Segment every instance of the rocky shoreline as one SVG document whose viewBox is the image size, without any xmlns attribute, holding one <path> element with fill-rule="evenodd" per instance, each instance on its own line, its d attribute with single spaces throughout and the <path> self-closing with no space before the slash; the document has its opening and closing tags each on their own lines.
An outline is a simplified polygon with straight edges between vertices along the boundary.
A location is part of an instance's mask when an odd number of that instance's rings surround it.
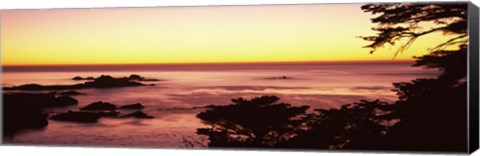
<svg viewBox="0 0 480 156">
<path fill-rule="evenodd" d="M 74 77 L 73 80 L 83 79 L 88 80 L 87 82 L 69 85 L 50 85 L 30 84 L 26 84 L 17 86 L 9 87 L 3 87 L 4 90 L 17 90 L 30 91 L 53 90 L 68 90 L 83 89 L 92 88 L 96 89 L 111 88 L 123 87 L 146 86 L 151 86 L 154 84 L 144 84 L 138 81 L 160 81 L 157 79 L 149 79 L 142 77 L 138 75 L 132 75 L 129 77 L 121 77 L 117 78 L 107 75 L 101 75 L 100 77 L 94 78 L 88 78 Z"/>
<path fill-rule="evenodd" d="M 3 137 L 10 137 L 23 130 L 28 129 L 41 129 L 47 127 L 49 120 L 82 123 L 95 123 L 99 119 L 104 117 L 111 118 L 117 118 L 121 119 L 126 118 L 148 119 L 155 118 L 141 111 L 145 107 L 140 103 L 129 104 L 118 106 L 111 103 L 100 101 L 94 102 L 76 110 L 69 110 L 66 112 L 56 112 L 52 114 L 45 113 L 44 110 L 49 108 L 66 107 L 74 107 L 78 104 L 78 100 L 70 96 L 80 96 L 85 94 L 76 91 L 73 89 L 94 88 L 106 88 L 136 86 L 146 86 L 146 85 L 135 81 L 158 80 L 156 79 L 149 79 L 136 75 L 132 75 L 129 77 L 116 78 L 106 75 L 101 76 L 92 80 L 82 84 L 70 85 L 43 85 L 29 84 L 11 87 L 4 87 L 3 96 L 3 108 L 4 113 L 3 124 L 4 130 Z M 60 92 L 37 93 L 25 92 L 8 92 L 12 90 L 34 91 L 51 90 L 65 90 L 70 91 Z M 117 109 L 131 110 L 135 112 L 121 114 Z"/>
</svg>

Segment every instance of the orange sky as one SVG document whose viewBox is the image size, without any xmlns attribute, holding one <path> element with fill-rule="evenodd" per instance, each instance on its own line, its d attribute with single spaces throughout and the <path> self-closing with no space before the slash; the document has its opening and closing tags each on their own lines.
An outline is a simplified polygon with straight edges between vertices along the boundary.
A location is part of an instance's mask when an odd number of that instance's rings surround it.
<svg viewBox="0 0 480 156">
<path fill-rule="evenodd" d="M 355 37 L 363 35 L 370 35 L 374 33 L 370 28 L 374 26 L 369 19 L 375 17 L 360 10 L 360 4 L 323 4 L 321 5 L 285 5 L 241 6 L 187 7 L 131 8 L 103 9 L 64 9 L 42 10 L 4 10 L 0 12 L 1 60 L 3 65 L 44 65 L 67 64 L 133 64 L 156 63 L 207 63 L 230 62 L 292 62 L 315 61 L 373 61 L 392 60 L 396 47 L 386 47 L 371 56 L 368 49 L 361 47 L 370 43 Z M 441 34 L 434 34 L 419 39 L 409 50 L 398 56 L 395 60 L 409 60 L 412 56 L 423 54 L 427 48 L 444 40 Z"/>
</svg>

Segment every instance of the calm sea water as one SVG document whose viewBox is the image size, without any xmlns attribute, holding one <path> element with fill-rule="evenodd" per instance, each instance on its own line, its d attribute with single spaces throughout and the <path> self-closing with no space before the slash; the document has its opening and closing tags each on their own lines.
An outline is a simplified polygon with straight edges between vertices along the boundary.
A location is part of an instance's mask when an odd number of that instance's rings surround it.
<svg viewBox="0 0 480 156">
<path fill-rule="evenodd" d="M 194 116 L 203 109 L 190 109 L 193 107 L 204 106 L 213 104 L 220 105 L 230 104 L 230 99 L 242 97 L 249 98 L 264 95 L 275 95 L 280 97 L 282 102 L 286 102 L 295 105 L 308 105 L 312 108 L 330 108 L 365 99 L 370 100 L 379 99 L 391 101 L 398 99 L 392 90 L 392 82 L 409 81 L 414 78 L 435 76 L 438 72 L 411 67 L 411 63 L 311 63 L 307 64 L 243 64 L 175 65 L 86 66 L 14 67 L 4 68 L 2 86 L 11 86 L 29 83 L 48 84 L 74 84 L 79 82 L 70 79 L 75 76 L 91 76 L 110 75 L 118 77 L 136 74 L 149 78 L 161 79 L 162 81 L 144 83 L 156 85 L 149 86 L 103 89 L 82 89 L 77 91 L 87 94 L 75 97 L 79 102 L 78 106 L 45 110 L 48 114 L 76 109 L 97 101 L 105 101 L 120 105 L 140 102 L 147 107 L 143 111 L 156 117 L 150 120 L 134 119 L 113 119 L 103 118 L 94 124 L 84 124 L 68 122 L 49 121 L 49 125 L 45 129 L 23 132 L 10 139 L 5 141 L 9 143 L 22 144 L 101 146 L 169 147 L 185 147 L 185 141 L 193 138 L 199 142 L 206 139 L 195 134 L 196 129 L 205 126 Z M 289 79 L 272 79 L 270 78 L 285 76 Z"/>
</svg>

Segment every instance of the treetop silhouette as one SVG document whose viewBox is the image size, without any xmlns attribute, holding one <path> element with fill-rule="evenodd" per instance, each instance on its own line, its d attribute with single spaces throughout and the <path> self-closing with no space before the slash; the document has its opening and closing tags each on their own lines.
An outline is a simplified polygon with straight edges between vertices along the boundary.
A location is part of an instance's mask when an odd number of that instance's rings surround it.
<svg viewBox="0 0 480 156">
<path fill-rule="evenodd" d="M 375 36 L 362 37 L 363 39 L 374 42 L 364 47 L 370 48 L 372 53 L 387 43 L 392 45 L 406 39 L 406 43 L 397 50 L 396 54 L 403 51 L 411 45 L 418 37 L 441 31 L 445 35 L 453 35 L 447 41 L 438 45 L 433 45 L 428 54 L 416 57 L 414 66 L 440 70 L 441 74 L 435 78 L 418 78 L 409 82 L 398 82 L 393 84 L 399 99 L 392 106 L 391 116 L 397 117 L 398 122 L 390 128 L 383 141 L 386 145 L 385 150 L 411 150 L 434 151 L 466 151 L 467 147 L 467 119 L 466 115 L 467 95 L 466 83 L 467 63 L 467 46 L 468 42 L 467 25 L 467 3 L 446 3 L 434 4 L 402 3 L 392 3 L 388 4 L 368 4 L 361 7 L 363 11 L 379 15 L 371 20 L 379 25 L 372 29 L 379 33 Z M 425 23 L 433 23 L 434 27 L 430 28 L 421 27 Z M 458 47 L 454 50 L 446 50 L 452 47 Z"/>
<path fill-rule="evenodd" d="M 200 113 L 196 116 L 204 123 L 210 126 L 209 128 L 201 128 L 197 129 L 197 134 L 208 136 L 210 141 L 209 146 L 212 147 L 272 147 L 291 138 L 297 129 L 300 129 L 303 122 L 301 118 L 309 107 L 307 106 L 291 106 L 290 104 L 278 102 L 279 98 L 275 96 L 263 96 L 250 99 L 239 98 L 231 100 L 233 104 L 222 106 L 209 106 L 206 111 Z"/>
<path fill-rule="evenodd" d="M 364 47 L 371 49 L 371 53 L 375 52 L 378 48 L 388 44 L 393 45 L 403 40 L 407 41 L 397 49 L 396 55 L 401 52 L 405 51 L 408 47 L 412 45 L 416 39 L 422 36 L 437 32 L 442 32 L 446 35 L 451 35 L 455 36 L 444 42 L 430 49 L 432 51 L 441 50 L 446 47 L 454 45 L 462 45 L 468 43 L 467 26 L 467 3 L 442 3 L 436 4 L 420 3 L 377 3 L 364 5 L 360 8 L 365 12 L 369 12 L 374 15 L 380 15 L 371 19 L 372 23 L 377 23 L 378 25 L 372 29 L 377 32 L 377 35 L 371 36 L 362 36 L 361 38 L 368 41 L 372 41 L 372 43 Z M 428 28 L 423 25 L 427 23 L 433 23 L 434 27 Z"/>
<path fill-rule="evenodd" d="M 209 136 L 209 147 L 263 147 L 321 149 L 389 150 L 444 151 L 466 151 L 467 136 L 466 127 L 466 103 L 467 98 L 466 81 L 467 38 L 466 15 L 467 3 L 454 4 L 450 3 L 438 4 L 388 3 L 390 4 L 367 4 L 361 7 L 366 12 L 380 15 L 372 19 L 372 23 L 378 23 L 377 27 L 372 29 L 380 33 L 374 36 L 361 37 L 365 40 L 374 42 L 364 47 L 372 49 L 371 53 L 386 44 L 394 44 L 406 39 L 407 42 L 400 47 L 395 55 L 403 51 L 415 41 L 418 37 L 436 32 L 442 32 L 447 35 L 456 35 L 445 42 L 431 48 L 427 55 L 414 57 L 416 62 L 413 66 L 439 70 L 441 74 L 434 78 L 418 78 L 408 82 L 399 82 L 393 83 L 394 89 L 399 99 L 391 104 L 380 100 L 369 101 L 363 100 L 349 104 L 342 105 L 338 108 L 324 109 L 315 109 L 315 113 L 305 113 L 309 106 L 296 107 L 283 103 L 278 103 L 279 98 L 274 96 L 263 96 L 248 100 L 241 98 L 232 100 L 233 104 L 222 106 L 211 106 L 205 111 L 196 116 L 211 128 L 197 128 L 197 134 Z M 434 23 L 434 28 L 428 29 L 422 28 L 423 23 Z M 445 48 L 454 46 L 459 48 L 454 50 Z"/>
</svg>

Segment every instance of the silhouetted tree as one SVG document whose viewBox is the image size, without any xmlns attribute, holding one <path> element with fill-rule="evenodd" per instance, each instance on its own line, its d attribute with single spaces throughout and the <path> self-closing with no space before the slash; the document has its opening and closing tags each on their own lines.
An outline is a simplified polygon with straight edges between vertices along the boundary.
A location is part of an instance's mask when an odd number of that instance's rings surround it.
<svg viewBox="0 0 480 156">
<path fill-rule="evenodd" d="M 206 111 L 200 113 L 196 116 L 204 123 L 210 126 L 209 128 L 201 128 L 197 129 L 197 134 L 209 136 L 209 147 L 273 147 L 280 143 L 284 142 L 295 136 L 297 130 L 301 129 L 303 123 L 302 118 L 309 106 L 291 106 L 290 104 L 278 102 L 279 98 L 275 96 L 263 96 L 247 100 L 242 98 L 232 99 L 233 104 L 222 106 L 209 106 Z"/>
<path fill-rule="evenodd" d="M 322 149 L 383 149 L 384 144 L 382 139 L 387 132 L 392 119 L 389 116 L 391 112 L 389 103 L 378 100 L 372 101 L 367 101 L 363 100 L 357 103 L 343 105 L 339 108 L 325 109 L 314 109 L 317 113 L 309 115 L 307 120 L 305 120 L 308 128 L 304 131 L 300 131 L 298 135 L 285 144 L 284 147 L 299 148 Z"/>
<path fill-rule="evenodd" d="M 460 48 L 457 50 L 441 50 L 435 51 L 429 54 L 419 57 L 414 57 L 417 59 L 415 64 L 412 66 L 416 66 L 423 67 L 429 69 L 436 69 L 442 71 L 441 75 L 438 78 L 449 83 L 454 83 L 452 85 L 457 84 L 463 82 L 458 82 L 466 79 L 467 71 L 467 45 L 460 45 Z"/>
<path fill-rule="evenodd" d="M 466 105 L 467 101 L 466 78 L 466 59 L 467 53 L 466 48 L 468 43 L 467 26 L 466 3 L 456 4 L 447 3 L 441 4 L 388 3 L 390 4 L 369 4 L 362 6 L 363 11 L 381 15 L 372 19 L 372 23 L 378 23 L 378 27 L 372 28 L 379 34 L 362 38 L 373 43 L 364 47 L 371 48 L 371 53 L 387 44 L 403 43 L 397 51 L 395 55 L 412 45 L 418 37 L 438 32 L 454 36 L 445 42 L 431 48 L 429 54 L 415 58 L 416 62 L 413 66 L 439 70 L 443 72 L 436 78 L 420 78 L 407 82 L 399 82 L 393 84 L 397 93 L 399 100 L 391 104 L 377 100 L 373 101 L 362 101 L 331 109 L 316 109 L 314 114 L 304 114 L 308 106 L 298 107 L 293 107 L 288 104 L 276 103 L 279 98 L 266 96 L 249 100 L 239 99 L 233 99 L 234 104 L 223 106 L 211 106 L 208 110 L 197 115 L 203 122 L 212 127 L 197 129 L 198 134 L 209 136 L 209 147 L 262 147 L 340 149 L 420 150 L 435 151 L 466 151 L 467 136 L 466 125 Z M 424 23 L 433 23 L 434 27 L 430 29 L 421 28 Z M 446 50 L 446 47 L 457 47 L 458 49 Z"/>
<path fill-rule="evenodd" d="M 430 53 L 416 58 L 416 62 L 413 66 L 423 67 L 442 71 L 441 75 L 436 78 L 420 78 L 407 82 L 394 83 L 399 99 L 392 107 L 392 115 L 399 120 L 390 130 L 384 142 L 389 145 L 385 149 L 402 150 L 454 151 L 466 151 L 467 135 L 466 107 L 467 101 L 466 75 L 467 71 L 467 46 L 468 42 L 467 25 L 467 3 L 453 4 L 449 3 L 439 4 L 428 4 L 392 3 L 390 4 L 369 4 L 362 6 L 363 11 L 381 15 L 372 19 L 372 23 L 378 23 L 378 27 L 372 28 L 379 33 L 374 36 L 363 37 L 363 39 L 374 42 L 364 47 L 372 49 L 372 53 L 379 48 L 387 44 L 395 45 L 405 39 L 404 44 L 398 49 L 396 54 L 403 51 L 411 45 L 418 37 L 438 32 L 453 36 L 445 42 L 430 48 Z M 421 26 L 425 23 L 433 23 L 435 27 L 427 29 Z M 454 50 L 444 50 L 448 47 L 459 47 Z"/>
<path fill-rule="evenodd" d="M 409 82 L 394 83 L 399 99 L 395 105 L 395 115 L 400 120 L 392 129 L 389 140 L 396 145 L 394 149 L 421 150 L 465 151 L 467 146 L 467 122 L 466 118 L 467 110 L 467 98 L 466 69 L 466 48 L 464 47 L 457 51 L 438 51 L 418 58 L 416 66 L 425 66 L 431 68 L 437 68 L 443 71 L 439 77 L 435 78 L 421 78 L 413 80 Z"/>
<path fill-rule="evenodd" d="M 368 41 L 372 41 L 372 43 L 366 46 L 366 48 L 371 48 L 371 53 L 387 44 L 393 45 L 402 41 L 405 41 L 402 46 L 398 49 L 396 54 L 403 51 L 415 42 L 415 40 L 422 36 L 438 32 L 442 32 L 446 35 L 451 35 L 452 37 L 447 41 L 430 49 L 431 51 L 440 50 L 448 46 L 465 44 L 468 42 L 467 27 L 467 3 L 456 2 L 455 4 L 451 3 L 439 3 L 435 4 L 427 3 L 392 3 L 370 4 L 363 5 L 361 9 L 366 12 L 369 12 L 375 15 L 379 14 L 380 15 L 370 20 L 378 25 L 372 29 L 378 32 L 377 35 L 371 36 L 364 36 L 362 38 Z M 435 27 L 429 28 L 424 25 L 428 23 L 433 25 Z"/>
</svg>

